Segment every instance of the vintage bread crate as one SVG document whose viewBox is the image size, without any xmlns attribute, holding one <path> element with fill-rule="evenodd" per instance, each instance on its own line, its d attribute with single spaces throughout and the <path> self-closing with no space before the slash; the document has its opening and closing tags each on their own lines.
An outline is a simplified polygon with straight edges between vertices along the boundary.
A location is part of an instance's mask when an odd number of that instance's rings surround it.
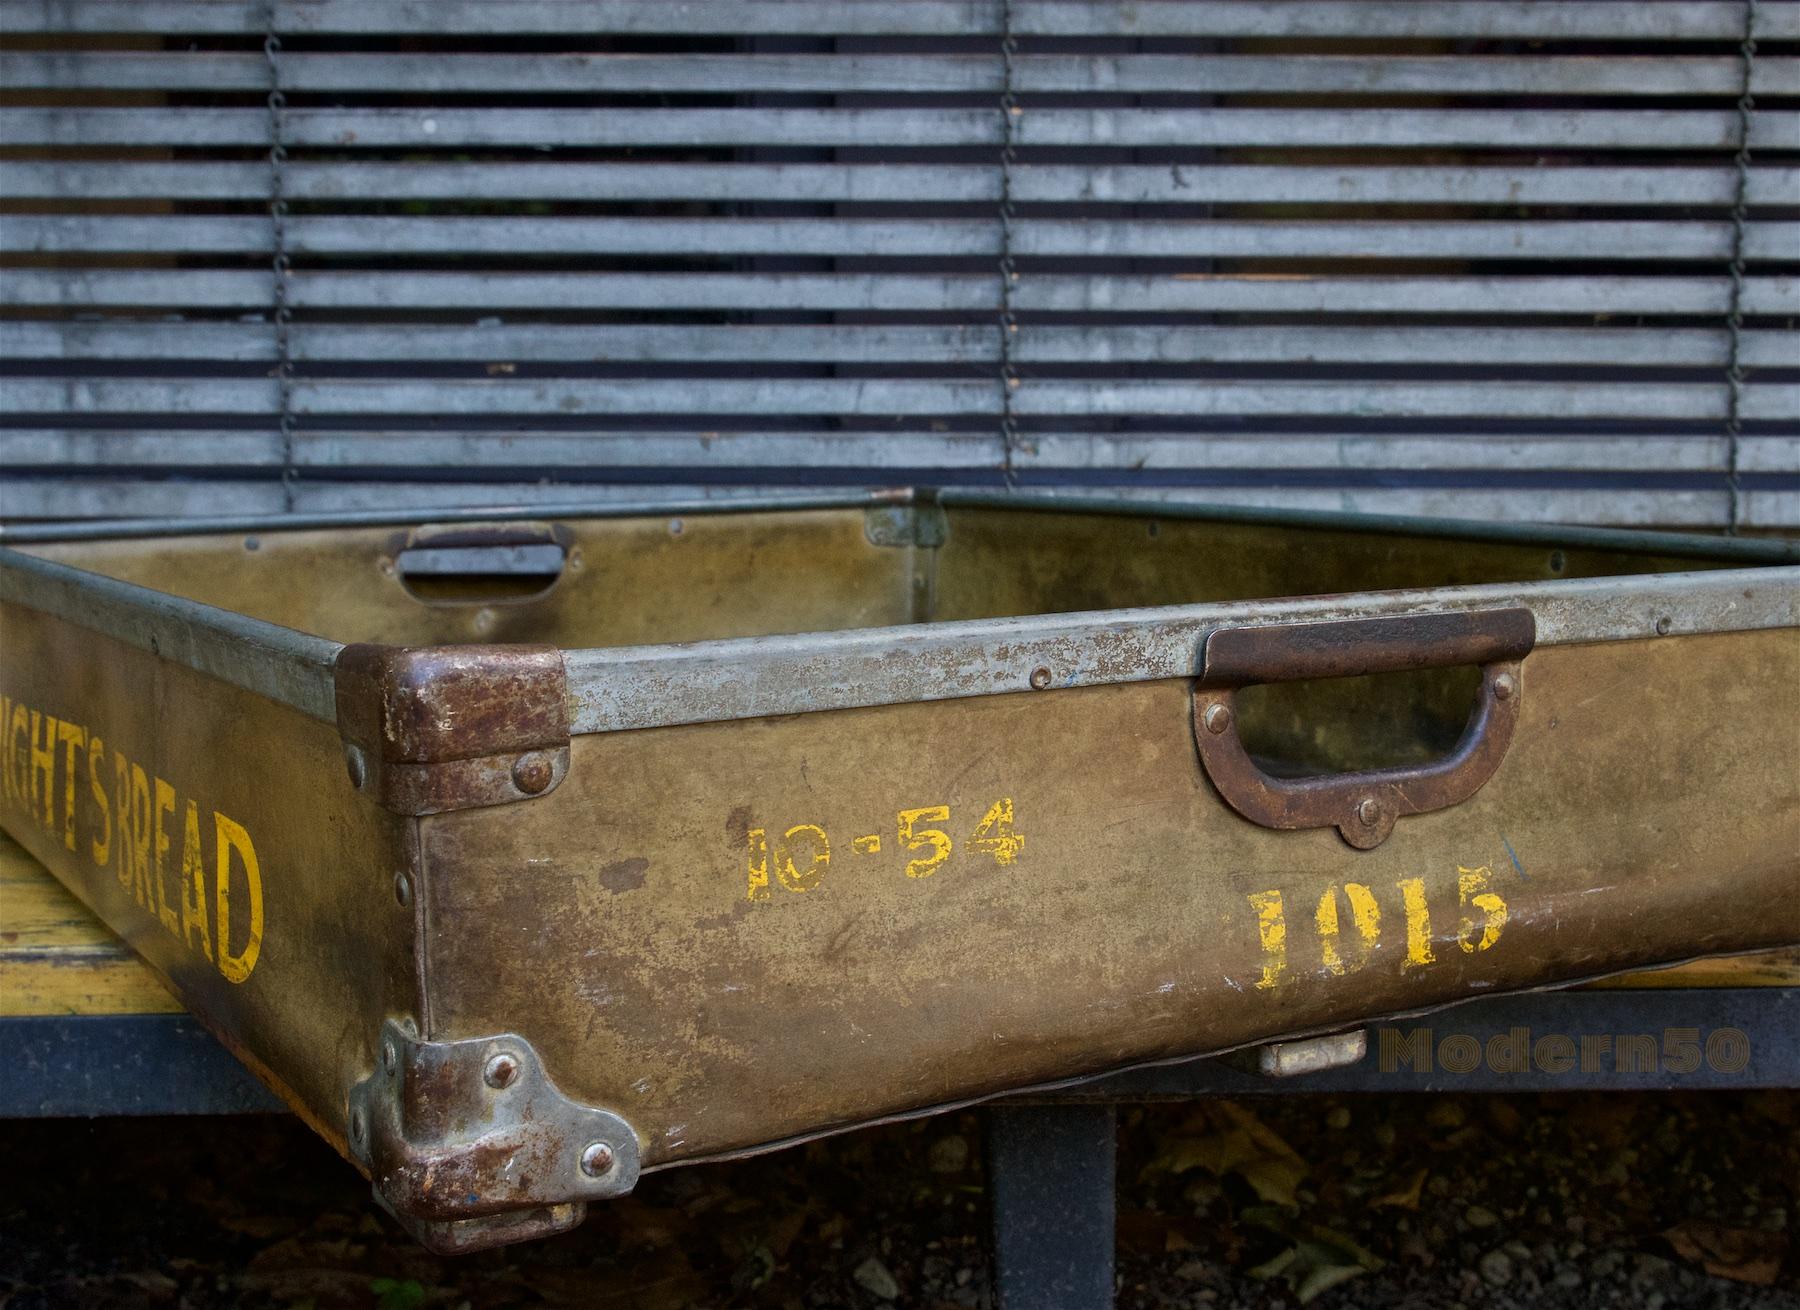
<svg viewBox="0 0 1800 1310">
<path fill-rule="evenodd" d="M 558 1230 L 650 1169 L 766 1149 L 824 1132 L 1085 1075 L 1311 1033 L 1498 990 L 1544 987 L 1656 963 L 1800 943 L 1800 569 L 1791 543 L 910 493 L 412 523 L 363 519 L 10 528 L 0 559 L 4 827 L 139 951 L 194 1013 L 370 1177 L 387 1205 L 432 1246 L 461 1250 Z"/>
</svg>

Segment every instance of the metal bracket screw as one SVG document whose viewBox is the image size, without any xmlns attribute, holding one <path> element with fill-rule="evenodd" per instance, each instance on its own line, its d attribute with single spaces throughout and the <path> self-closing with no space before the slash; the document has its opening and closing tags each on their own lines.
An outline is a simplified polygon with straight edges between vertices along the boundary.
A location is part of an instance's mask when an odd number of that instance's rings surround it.
<svg viewBox="0 0 1800 1310">
<path fill-rule="evenodd" d="M 518 758 L 512 767 L 511 776 L 515 786 L 522 792 L 533 796 L 543 792 L 554 779 L 554 763 L 548 755 L 542 752 L 530 752 Z"/>
<path fill-rule="evenodd" d="M 1038 667 L 1031 672 L 1029 680 L 1031 687 L 1038 690 L 1043 690 L 1050 686 L 1052 679 L 1051 671 L 1045 667 Z"/>
<path fill-rule="evenodd" d="M 1357 808 L 1357 814 L 1361 823 L 1367 826 L 1374 826 L 1378 821 L 1381 815 L 1381 810 L 1377 801 L 1372 798 L 1363 798 Z"/>
<path fill-rule="evenodd" d="M 1203 718 L 1204 724 L 1208 731 L 1214 734 L 1222 734 L 1230 727 L 1232 719 L 1230 710 L 1222 704 L 1214 704 L 1205 711 Z"/>
<path fill-rule="evenodd" d="M 348 776 L 354 788 L 360 790 L 365 786 L 367 779 L 367 760 L 361 748 L 355 745 L 348 745 L 345 751 L 345 760 Z"/>
<path fill-rule="evenodd" d="M 412 897 L 412 890 L 410 880 L 404 872 L 397 872 L 394 877 L 394 894 L 396 902 L 402 908 L 409 907 Z"/>
<path fill-rule="evenodd" d="M 586 1145 L 580 1157 L 580 1166 L 583 1172 L 591 1177 L 601 1177 L 611 1170 L 615 1161 L 615 1151 L 605 1142 L 596 1141 Z"/>
<path fill-rule="evenodd" d="M 486 1085 L 499 1091 L 511 1086 L 518 1076 L 519 1066 L 517 1059 L 510 1054 L 502 1052 L 493 1056 L 486 1064 L 483 1077 Z"/>
<path fill-rule="evenodd" d="M 1494 678 L 1493 689 L 1496 698 L 1503 701 L 1511 698 L 1517 689 L 1516 681 L 1511 674 L 1501 673 Z"/>
</svg>

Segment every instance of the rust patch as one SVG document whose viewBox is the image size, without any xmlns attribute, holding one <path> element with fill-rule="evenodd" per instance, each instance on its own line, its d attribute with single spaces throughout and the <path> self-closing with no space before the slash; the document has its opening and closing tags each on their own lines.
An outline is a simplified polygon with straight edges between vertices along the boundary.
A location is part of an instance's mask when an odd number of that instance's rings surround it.
<svg viewBox="0 0 1800 1310">
<path fill-rule="evenodd" d="M 598 874 L 600 884 L 613 894 L 621 894 L 640 889 L 645 885 L 647 872 L 651 862 L 646 858 L 638 857 L 613 862 L 603 867 Z"/>
<path fill-rule="evenodd" d="M 733 845 L 742 846 L 747 840 L 751 814 L 749 807 L 740 805 L 732 809 L 726 818 L 724 828 L 727 838 Z"/>
</svg>

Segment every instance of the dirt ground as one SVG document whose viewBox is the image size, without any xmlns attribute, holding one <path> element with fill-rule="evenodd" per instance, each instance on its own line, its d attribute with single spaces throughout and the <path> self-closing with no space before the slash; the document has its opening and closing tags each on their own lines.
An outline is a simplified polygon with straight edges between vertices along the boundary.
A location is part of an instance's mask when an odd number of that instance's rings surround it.
<svg viewBox="0 0 1800 1310">
<path fill-rule="evenodd" d="M 1606 1307 L 1800 1309 L 1800 1263 L 1789 1240 L 1800 1187 L 1800 1096 L 1773 1093 L 1298 1098 L 1121 1109 L 1119 1306 L 1394 1308 Z M 455 1259 L 437 1259 L 412 1246 L 376 1208 L 358 1177 L 296 1122 L 282 1117 L 0 1123 L 0 1305 L 7 1307 L 278 1307 L 282 1310 L 550 1307 L 976 1308 L 990 1306 L 980 1115 L 970 1114 L 842 1137 L 745 1163 L 661 1172 L 562 1239 Z"/>
</svg>

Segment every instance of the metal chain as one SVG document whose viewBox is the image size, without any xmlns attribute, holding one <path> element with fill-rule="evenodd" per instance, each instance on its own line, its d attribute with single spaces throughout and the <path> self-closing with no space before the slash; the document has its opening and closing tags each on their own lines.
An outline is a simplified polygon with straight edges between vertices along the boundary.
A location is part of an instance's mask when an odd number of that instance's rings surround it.
<svg viewBox="0 0 1800 1310">
<path fill-rule="evenodd" d="M 1735 187 L 1731 218 L 1732 225 L 1728 316 L 1727 401 L 1725 432 L 1727 439 L 1727 487 L 1729 495 L 1728 533 L 1735 534 L 1741 526 L 1743 497 L 1740 478 L 1743 396 L 1746 372 L 1742 364 L 1743 302 L 1746 263 L 1745 254 L 1752 122 L 1755 106 L 1752 90 L 1757 44 L 1756 40 L 1757 0 L 1744 0 L 1744 29 L 1739 48 L 1742 82 L 1736 106 L 1739 132 L 1735 163 Z"/>
<path fill-rule="evenodd" d="M 1002 27 L 1003 86 L 999 104 L 1002 132 L 999 215 L 1000 224 L 999 295 L 999 377 L 1001 388 L 1001 433 L 1003 441 L 1003 475 L 1008 488 L 1016 487 L 1015 455 L 1019 441 L 1018 423 L 1014 408 L 1014 394 L 1021 383 L 1013 355 L 1018 327 L 1014 307 L 1014 294 L 1018 276 L 1012 251 L 1015 211 L 1012 193 L 1012 174 L 1016 161 L 1016 121 L 1019 115 L 1014 87 L 1018 43 L 1012 27 L 1012 0 L 1002 0 L 1000 11 Z"/>
<path fill-rule="evenodd" d="M 295 422 L 292 400 L 294 371 L 291 350 L 290 258 L 287 249 L 288 204 L 285 193 L 285 121 L 286 99 L 281 87 L 280 54 L 283 46 L 277 30 L 278 0 L 271 0 L 267 7 L 263 48 L 268 68 L 269 92 L 266 100 L 269 138 L 269 208 L 272 242 L 272 309 L 282 468 L 281 474 L 284 508 L 290 511 L 295 507 L 297 471 L 294 446 Z"/>
</svg>

